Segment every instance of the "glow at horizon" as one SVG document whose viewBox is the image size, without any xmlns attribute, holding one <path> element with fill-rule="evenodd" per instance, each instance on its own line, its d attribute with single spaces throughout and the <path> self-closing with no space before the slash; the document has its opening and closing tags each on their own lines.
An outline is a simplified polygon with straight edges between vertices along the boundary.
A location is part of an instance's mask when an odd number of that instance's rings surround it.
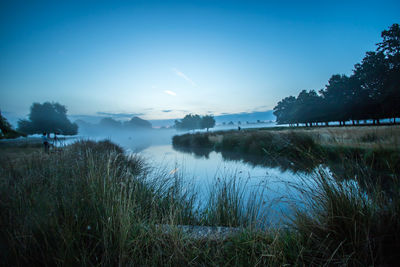
<svg viewBox="0 0 400 267">
<path fill-rule="evenodd" d="M 61 2 L 57 1 L 39 2 L 1 1 L 0 6 L 0 110 L 9 114 L 22 117 L 27 114 L 32 102 L 56 101 L 68 107 L 68 114 L 94 115 L 102 113 L 129 114 L 138 114 L 145 119 L 162 119 L 183 117 L 186 113 L 210 114 L 235 113 L 270 110 L 284 97 L 297 94 L 303 89 L 322 89 L 332 74 L 350 74 L 354 65 L 362 59 L 366 51 L 374 50 L 376 43 L 380 41 L 380 33 L 394 23 L 399 23 L 400 5 L 398 1 L 334 1 L 287 1 L 280 3 L 264 1 L 169 1 L 107 2 L 75 1 Z"/>
</svg>

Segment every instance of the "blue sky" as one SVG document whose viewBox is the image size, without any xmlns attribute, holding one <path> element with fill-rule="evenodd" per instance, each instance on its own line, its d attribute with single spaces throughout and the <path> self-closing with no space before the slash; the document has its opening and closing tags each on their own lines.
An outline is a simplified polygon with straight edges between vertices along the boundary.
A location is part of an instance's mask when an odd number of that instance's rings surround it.
<svg viewBox="0 0 400 267">
<path fill-rule="evenodd" d="M 186 113 L 215 114 L 260 111 L 272 109 L 280 99 L 289 95 L 297 95 L 301 89 L 322 89 L 332 74 L 341 73 L 350 74 L 354 65 L 362 59 L 366 51 L 375 49 L 375 44 L 380 41 L 380 33 L 394 23 L 400 23 L 400 5 L 398 1 L 186 1 L 67 1 L 2 1 L 0 3 L 0 109 L 6 114 L 16 117 L 27 115 L 32 102 L 56 101 L 67 106 L 70 115 L 91 115 L 120 114 L 122 119 L 126 114 L 136 114 L 145 119 L 163 119 L 183 117 Z"/>
</svg>

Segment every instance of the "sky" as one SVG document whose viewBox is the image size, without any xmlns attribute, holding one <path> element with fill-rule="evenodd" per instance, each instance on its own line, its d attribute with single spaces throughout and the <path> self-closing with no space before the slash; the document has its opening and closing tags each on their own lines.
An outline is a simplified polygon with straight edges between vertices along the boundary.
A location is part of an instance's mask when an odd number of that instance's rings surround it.
<svg viewBox="0 0 400 267">
<path fill-rule="evenodd" d="M 284 97 L 298 94 L 301 90 L 322 89 L 332 74 L 351 74 L 354 64 L 359 63 L 367 51 L 375 50 L 375 44 L 381 40 L 380 33 L 394 23 L 400 23 L 400 1 L 167 1 L 36 1 L 0 0 L 0 110 L 7 116 L 16 118 L 26 116 L 33 102 L 58 102 L 66 106 L 70 115 L 128 117 L 137 116 L 146 119 L 163 119 L 180 118 L 189 113 L 220 115 L 224 114 L 270 110 Z"/>
</svg>

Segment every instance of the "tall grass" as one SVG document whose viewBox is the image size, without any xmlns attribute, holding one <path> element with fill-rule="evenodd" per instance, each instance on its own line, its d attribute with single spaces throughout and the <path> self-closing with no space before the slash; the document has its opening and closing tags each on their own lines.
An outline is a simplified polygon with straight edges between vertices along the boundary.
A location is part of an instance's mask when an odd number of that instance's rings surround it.
<svg viewBox="0 0 400 267">
<path fill-rule="evenodd" d="M 62 153 L 51 155 L 40 153 L 21 158 L 17 161 L 2 162 L 1 171 L 1 207 L 2 235 L 10 251 L 8 252 L 17 263 L 32 262 L 40 262 L 50 264 L 72 264 L 79 259 L 79 263 L 100 262 L 106 264 L 116 262 L 123 263 L 131 249 L 131 236 L 145 223 L 167 223 L 171 221 L 178 223 L 190 223 L 194 220 L 186 210 L 192 210 L 191 202 L 181 196 L 177 197 L 175 184 L 164 184 L 160 181 L 155 182 L 147 178 L 146 166 L 138 156 L 124 156 L 121 148 L 108 141 L 99 142 L 81 141 L 66 148 Z"/>
<path fill-rule="evenodd" d="M 267 224 L 268 216 L 268 207 L 264 201 L 264 192 L 265 188 L 260 186 L 256 186 L 251 190 L 249 191 L 248 180 L 242 180 L 234 174 L 233 177 L 217 177 L 212 185 L 211 184 L 208 200 L 202 215 L 205 224 L 209 225 L 235 227 L 259 228 L 259 229 Z"/>
<path fill-rule="evenodd" d="M 344 265 L 349 266 L 393 265 L 398 263 L 399 257 L 397 252 L 400 248 L 400 193 L 398 175 L 394 179 L 391 184 L 397 188 L 389 194 L 374 180 L 361 179 L 357 180 L 346 180 L 340 181 L 333 178 L 328 172 L 320 171 L 308 186 L 295 188 L 301 192 L 305 200 L 304 207 L 296 209 L 291 225 L 298 235 L 298 240 L 302 243 L 301 260 L 313 265 Z M 368 194 L 363 188 L 369 188 Z"/>
</svg>

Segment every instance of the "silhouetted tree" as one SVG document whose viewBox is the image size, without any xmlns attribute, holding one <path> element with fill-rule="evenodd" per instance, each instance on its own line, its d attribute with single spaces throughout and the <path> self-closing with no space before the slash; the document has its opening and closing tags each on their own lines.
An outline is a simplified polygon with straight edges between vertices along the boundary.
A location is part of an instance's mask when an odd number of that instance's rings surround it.
<svg viewBox="0 0 400 267">
<path fill-rule="evenodd" d="M 207 116 L 203 116 L 201 120 L 201 128 L 206 128 L 208 132 L 209 128 L 213 128 L 215 125 L 215 120 L 213 116 L 211 115 L 205 115 Z"/>
<path fill-rule="evenodd" d="M 202 117 L 196 114 L 188 114 L 181 120 L 175 120 L 175 128 L 181 130 L 186 130 L 203 129 L 207 129 L 211 128 L 215 126 L 215 120 L 213 116 L 211 115 L 207 115 Z"/>
<path fill-rule="evenodd" d="M 6 118 L 2 116 L 1 111 L 0 112 L 0 138 L 16 138 L 20 136 L 24 136 L 23 134 L 16 131 L 13 128 Z"/>
<path fill-rule="evenodd" d="M 277 106 L 274 107 L 274 111 L 273 113 L 276 117 L 277 123 L 280 124 L 289 124 L 296 123 L 294 116 L 295 116 L 294 112 L 296 100 L 296 98 L 292 96 L 285 98 L 278 102 Z"/>
<path fill-rule="evenodd" d="M 321 108 L 319 113 L 321 117 L 324 122 L 334 121 L 338 121 L 343 124 L 345 121 L 349 120 L 350 116 L 348 108 L 349 105 L 352 100 L 351 98 L 352 94 L 350 87 L 349 77 L 345 75 L 340 75 L 332 75 L 324 89 L 320 91 L 322 98 Z"/>
<path fill-rule="evenodd" d="M 383 95 L 384 100 L 389 117 L 392 117 L 395 122 L 395 118 L 400 116 L 400 52 L 400 28 L 399 24 L 393 24 L 388 30 L 384 30 L 381 35 L 383 41 L 377 44 L 378 46 L 378 51 L 384 54 L 388 63 L 388 70 L 386 76 L 386 82 L 385 89 Z"/>
<path fill-rule="evenodd" d="M 377 44 L 378 46 L 378 51 L 383 53 L 387 58 L 389 62 L 390 66 L 389 64 L 390 69 L 397 69 L 397 71 L 400 67 L 400 28 L 399 24 L 394 24 L 388 29 L 390 30 L 384 30 L 381 34 L 382 39 L 383 37 L 383 41 Z"/>
<path fill-rule="evenodd" d="M 77 130 L 78 128 L 77 124 L 70 122 L 66 115 L 67 111 L 66 107 L 58 103 L 46 102 L 42 104 L 38 103 L 33 103 L 30 109 L 29 120 L 18 120 L 18 131 L 28 134 L 39 134 L 44 132 L 53 133 L 58 133 L 66 135 L 73 135 L 77 134 Z"/>
<path fill-rule="evenodd" d="M 181 121 L 177 120 L 175 122 L 175 128 L 182 130 L 189 130 L 200 129 L 201 127 L 201 118 L 199 115 L 195 114 L 196 115 L 191 114 L 187 114 Z"/>
<path fill-rule="evenodd" d="M 388 63 L 383 53 L 381 52 L 367 52 L 361 63 L 355 65 L 355 68 L 353 76 L 358 82 L 358 88 L 354 88 L 357 99 L 356 105 L 360 114 L 355 114 L 356 117 L 360 119 L 372 119 L 379 122 L 379 119 L 385 117 L 384 100 L 384 94 L 386 83 L 388 67 Z"/>
<path fill-rule="evenodd" d="M 352 75 L 349 77 L 345 75 L 333 75 L 329 80 L 325 88 L 319 91 L 320 96 L 314 91 L 301 91 L 297 98 L 292 97 L 287 97 L 280 101 L 274 108 L 274 114 L 277 118 L 277 123 L 282 124 L 305 123 L 306 126 L 323 122 L 338 121 L 343 126 L 347 120 L 352 120 L 354 124 L 360 120 L 365 120 L 372 119 L 374 124 L 380 122 L 380 119 L 387 118 L 392 118 L 394 123 L 396 117 L 400 117 L 400 28 L 398 24 L 393 24 L 389 29 L 382 32 L 383 41 L 377 44 L 378 46 L 376 50 L 367 52 L 361 63 L 357 63 L 354 68 Z"/>
<path fill-rule="evenodd" d="M 150 129 L 152 128 L 152 124 L 149 121 L 141 119 L 142 118 L 137 117 L 133 117 L 128 121 L 124 123 L 124 126 L 130 128 L 145 128 Z"/>
<path fill-rule="evenodd" d="M 105 117 L 107 118 L 102 118 L 99 123 L 100 126 L 105 127 L 113 128 L 117 129 L 122 127 L 122 123 L 121 122 L 114 119 L 110 117 Z"/>
<path fill-rule="evenodd" d="M 307 126 L 320 121 L 320 116 L 316 110 L 318 110 L 319 103 L 321 102 L 320 98 L 314 90 L 310 90 L 308 93 L 306 90 L 302 90 L 304 91 L 301 91 L 296 100 L 295 109 L 295 120 L 296 122 L 305 123 L 306 125 Z"/>
</svg>

